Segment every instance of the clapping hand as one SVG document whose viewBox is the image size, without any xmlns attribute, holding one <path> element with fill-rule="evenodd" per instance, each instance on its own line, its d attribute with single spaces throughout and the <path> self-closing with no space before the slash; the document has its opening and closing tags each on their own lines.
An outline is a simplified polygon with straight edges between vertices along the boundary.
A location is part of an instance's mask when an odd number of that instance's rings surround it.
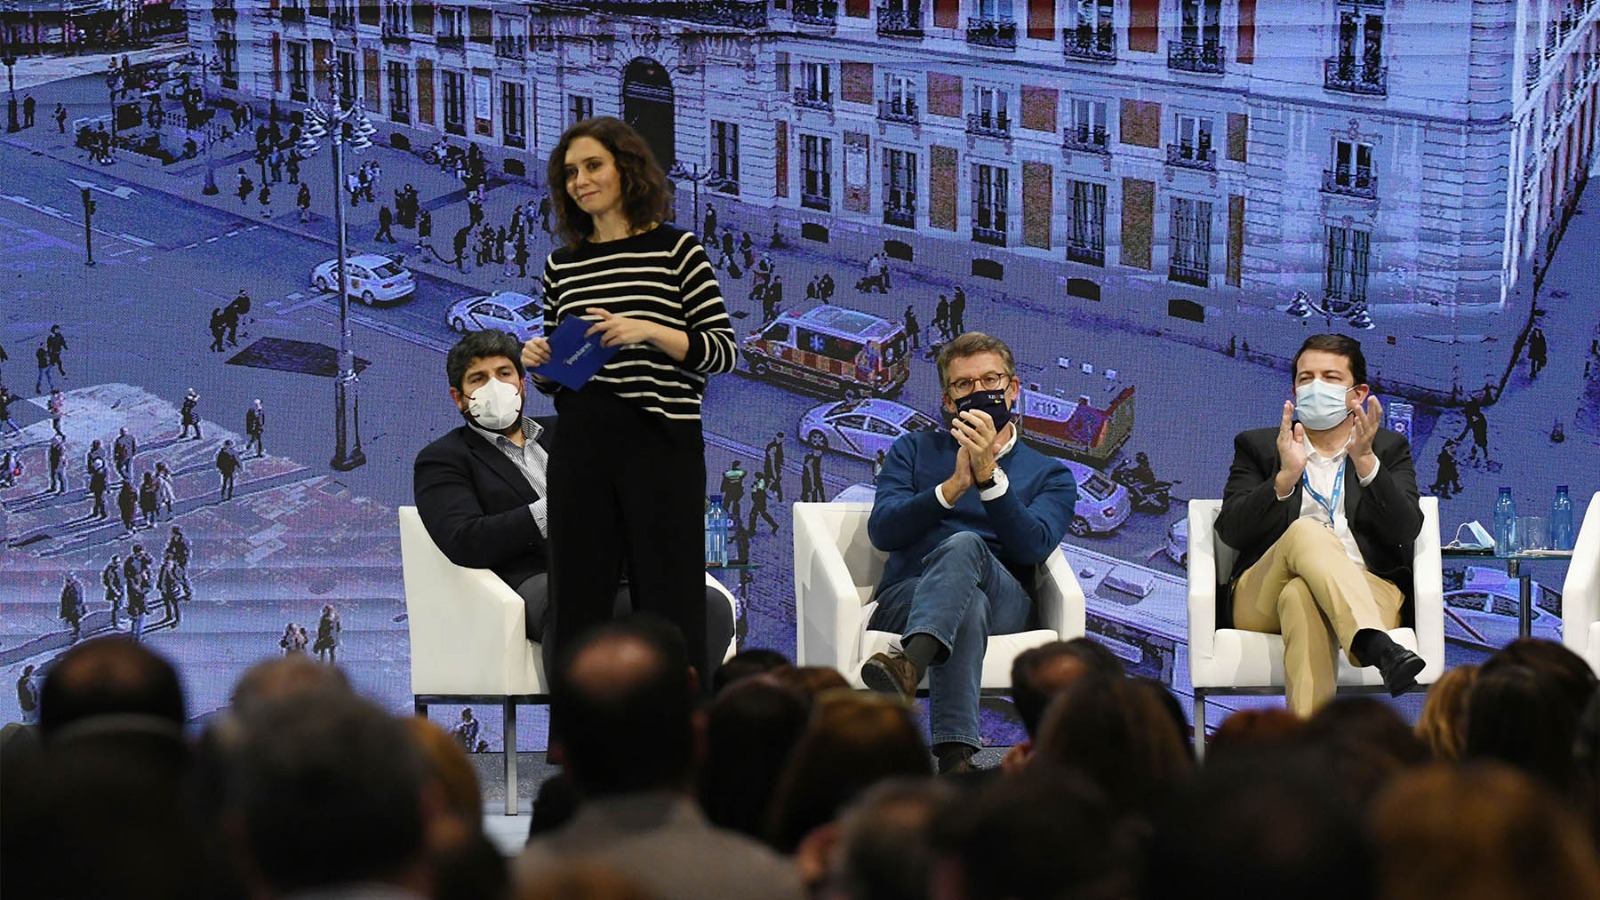
<svg viewBox="0 0 1600 900">
<path fill-rule="evenodd" d="M 1284 401 L 1281 421 L 1276 443 L 1280 466 L 1275 482 L 1277 496 L 1282 497 L 1290 493 L 1301 478 L 1307 464 L 1307 455 L 1303 425 L 1293 421 L 1294 405 L 1293 401 Z"/>
<path fill-rule="evenodd" d="M 1347 397 L 1346 403 L 1352 414 L 1353 429 L 1349 451 L 1351 459 L 1356 463 L 1358 473 L 1372 471 L 1369 461 L 1373 459 L 1373 441 L 1383 422 L 1383 409 L 1377 397 L 1369 395 L 1363 400 L 1357 400 L 1353 393 Z"/>
</svg>

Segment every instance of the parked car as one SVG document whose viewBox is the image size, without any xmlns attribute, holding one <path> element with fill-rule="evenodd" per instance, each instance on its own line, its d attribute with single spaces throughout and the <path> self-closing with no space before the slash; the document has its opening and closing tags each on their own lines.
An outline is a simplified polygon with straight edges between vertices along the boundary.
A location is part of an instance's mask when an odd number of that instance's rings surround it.
<svg viewBox="0 0 1600 900">
<path fill-rule="evenodd" d="M 348 258 L 346 265 L 346 279 L 350 295 L 368 305 L 405 299 L 414 293 L 416 285 L 412 273 L 390 257 L 374 254 L 361 254 Z M 336 280 L 337 259 L 320 263 L 311 271 L 311 283 L 318 290 L 324 292 L 333 291 Z"/>
<path fill-rule="evenodd" d="M 1447 641 L 1492 651 L 1497 650 L 1519 637 L 1520 583 L 1498 568 L 1469 566 L 1465 570 L 1461 588 L 1445 591 L 1445 634 Z M 1557 593 L 1536 582 L 1532 586 L 1533 604 L 1531 626 L 1533 636 L 1561 640 L 1560 598 Z"/>
<path fill-rule="evenodd" d="M 512 333 L 521 342 L 543 333 L 544 315 L 542 303 L 537 299 L 521 293 L 507 291 L 467 298 L 452 304 L 447 315 L 447 323 L 452 330 L 459 333 L 484 329 L 497 329 Z"/>
<path fill-rule="evenodd" d="M 1178 518 L 1167 527 L 1163 548 L 1166 555 L 1174 562 L 1183 567 L 1187 567 L 1188 539 L 1188 532 L 1187 515 Z"/>
<path fill-rule="evenodd" d="M 1072 460 L 1058 459 L 1059 463 L 1071 471 L 1077 484 L 1078 494 L 1074 518 L 1069 524 L 1069 533 L 1075 537 L 1083 537 L 1093 533 L 1109 533 L 1125 522 L 1131 513 L 1131 503 L 1127 489 L 1096 469 Z"/>
<path fill-rule="evenodd" d="M 886 451 L 895 440 L 906 433 L 938 430 L 939 425 L 932 418 L 901 403 L 879 399 L 839 401 L 814 407 L 801 418 L 797 433 L 806 444 L 817 449 L 831 449 L 869 461 L 875 460 L 878 450 Z"/>
</svg>

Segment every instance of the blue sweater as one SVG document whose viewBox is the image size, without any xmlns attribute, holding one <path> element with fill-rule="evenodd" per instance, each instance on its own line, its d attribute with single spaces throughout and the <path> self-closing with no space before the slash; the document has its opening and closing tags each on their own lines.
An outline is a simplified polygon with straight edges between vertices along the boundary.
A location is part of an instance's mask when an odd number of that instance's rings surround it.
<svg viewBox="0 0 1600 900">
<path fill-rule="evenodd" d="M 890 554 L 878 590 L 922 573 L 924 557 L 946 538 L 963 531 L 976 533 L 1032 596 L 1036 566 L 1044 562 L 1064 537 L 1075 510 L 1078 486 L 1067 467 L 1018 441 L 998 462 L 1010 482 L 1005 493 L 991 501 L 981 501 L 976 485 L 964 492 L 951 509 L 946 509 L 934 492 L 954 471 L 959 445 L 949 433 L 942 432 L 913 432 L 898 439 L 887 452 L 868 525 L 869 537 L 875 547 Z"/>
</svg>

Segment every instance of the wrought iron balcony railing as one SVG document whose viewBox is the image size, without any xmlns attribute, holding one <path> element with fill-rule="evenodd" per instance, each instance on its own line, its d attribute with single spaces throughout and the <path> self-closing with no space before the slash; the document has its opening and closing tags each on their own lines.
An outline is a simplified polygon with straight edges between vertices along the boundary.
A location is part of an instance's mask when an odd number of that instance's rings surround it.
<svg viewBox="0 0 1600 900">
<path fill-rule="evenodd" d="M 1387 96 L 1387 66 L 1358 61 L 1354 57 L 1342 56 L 1325 59 L 1325 89 L 1345 93 L 1370 96 Z"/>
<path fill-rule="evenodd" d="M 1115 33 L 1109 26 L 1096 29 L 1082 27 L 1078 28 L 1064 28 L 1062 33 L 1064 57 L 1071 59 L 1114 63 L 1118 59 Z"/>
<path fill-rule="evenodd" d="M 1193 285 L 1200 287 L 1208 287 L 1209 273 L 1206 267 L 1173 261 L 1169 265 L 1169 281 Z"/>
<path fill-rule="evenodd" d="M 1105 154 L 1109 154 L 1109 137 L 1105 126 L 1090 127 L 1086 124 L 1075 127 L 1069 127 L 1063 131 L 1063 148 L 1070 150 Z"/>
<path fill-rule="evenodd" d="M 914 124 L 918 122 L 918 108 L 914 98 L 904 97 L 903 98 L 883 99 L 878 100 L 878 118 L 886 121 L 908 123 Z"/>
<path fill-rule="evenodd" d="M 971 113 L 966 116 L 966 131 L 970 134 L 993 137 L 1008 137 L 1010 122 L 1006 114 L 1002 112 L 997 115 L 986 113 Z"/>
<path fill-rule="evenodd" d="M 1360 170 L 1351 171 L 1346 168 L 1323 169 L 1322 190 L 1328 193 L 1376 200 L 1378 179 L 1376 175 L 1368 171 Z"/>
<path fill-rule="evenodd" d="M 1066 246 L 1066 256 L 1069 261 L 1103 267 L 1105 255 L 1103 246 L 1099 247 L 1069 241 Z"/>
<path fill-rule="evenodd" d="M 824 194 L 816 194 L 802 191 L 801 196 L 801 203 L 802 207 L 824 211 L 828 211 L 831 207 L 830 198 Z"/>
<path fill-rule="evenodd" d="M 496 38 L 494 44 L 494 53 L 497 58 L 519 61 L 526 60 L 528 43 L 526 36 L 516 35 L 503 35 Z"/>
<path fill-rule="evenodd" d="M 974 242 L 1003 247 L 1007 245 L 1007 236 L 1004 229 L 974 225 L 972 229 L 972 238 Z"/>
<path fill-rule="evenodd" d="M 795 21 L 803 24 L 823 26 L 832 26 L 837 23 L 838 7 L 838 0 L 794 0 L 792 7 L 792 14 Z"/>
<path fill-rule="evenodd" d="M 465 35 L 459 34 L 453 35 L 440 35 L 436 36 L 436 46 L 441 50 L 464 51 L 466 40 Z"/>
<path fill-rule="evenodd" d="M 966 32 L 966 42 L 972 45 L 1000 49 L 1016 49 L 1017 43 L 1016 22 L 1011 19 L 1006 19 L 983 17 L 969 17 Z"/>
<path fill-rule="evenodd" d="M 883 224 L 907 228 L 915 228 L 916 220 L 916 212 L 914 204 L 914 198 L 910 198 L 910 205 L 892 206 L 886 205 L 883 210 Z"/>
<path fill-rule="evenodd" d="M 1223 74 L 1225 70 L 1226 47 L 1215 41 L 1203 41 L 1177 40 L 1168 43 L 1168 65 L 1169 69 L 1209 74 Z"/>
<path fill-rule="evenodd" d="M 892 37 L 920 38 L 924 36 L 921 8 L 915 4 L 900 8 L 892 8 L 886 4 L 877 7 L 877 32 L 879 36 Z"/>
<path fill-rule="evenodd" d="M 1168 143 L 1167 148 L 1167 165 L 1210 171 L 1216 171 L 1217 157 L 1216 148 L 1180 143 Z"/>
<path fill-rule="evenodd" d="M 833 99 L 831 93 L 825 93 L 804 87 L 795 87 L 793 91 L 793 104 L 798 107 L 823 110 L 833 110 Z"/>
</svg>

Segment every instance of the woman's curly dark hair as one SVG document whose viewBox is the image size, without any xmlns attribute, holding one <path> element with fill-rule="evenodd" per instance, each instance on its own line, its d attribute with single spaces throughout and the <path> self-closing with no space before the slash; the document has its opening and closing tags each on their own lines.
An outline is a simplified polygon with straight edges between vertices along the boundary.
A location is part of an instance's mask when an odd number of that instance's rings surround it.
<svg viewBox="0 0 1600 900">
<path fill-rule="evenodd" d="M 573 141 L 582 137 L 589 137 L 599 142 L 612 154 L 621 177 L 622 211 L 631 227 L 638 227 L 672 220 L 672 186 L 647 143 L 631 126 L 616 118 L 607 116 L 587 119 L 574 124 L 564 132 L 550 157 L 547 168 L 547 183 L 556 216 L 556 232 L 567 247 L 574 248 L 594 234 L 593 218 L 581 209 L 566 189 L 566 155 Z"/>
</svg>

